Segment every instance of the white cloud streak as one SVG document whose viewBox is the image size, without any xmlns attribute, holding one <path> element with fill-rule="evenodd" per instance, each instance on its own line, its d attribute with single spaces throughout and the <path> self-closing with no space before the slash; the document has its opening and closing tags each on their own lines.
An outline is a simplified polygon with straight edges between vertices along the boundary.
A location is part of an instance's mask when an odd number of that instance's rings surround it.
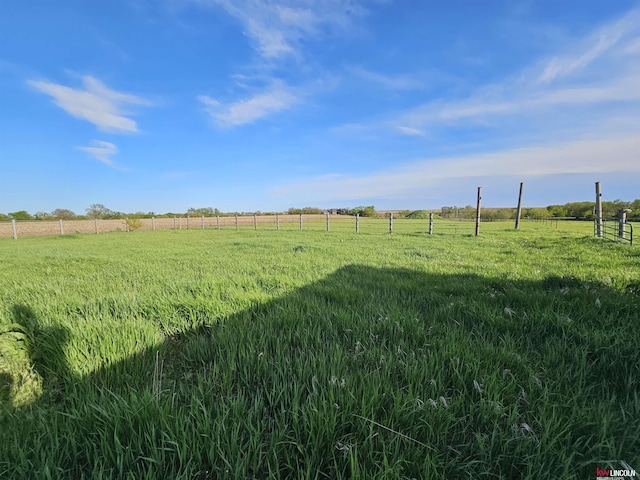
<svg viewBox="0 0 640 480">
<path fill-rule="evenodd" d="M 424 192 L 425 188 L 432 187 L 443 189 L 455 188 L 456 182 L 464 178 L 513 177 L 519 181 L 534 177 L 567 174 L 602 174 L 619 173 L 640 174 L 640 137 L 630 134 L 625 136 L 559 143 L 458 157 L 430 159 L 409 163 L 392 171 L 383 171 L 364 176 L 343 175 L 330 178 L 322 177 L 280 186 L 274 191 L 276 195 L 291 196 L 309 201 L 329 201 L 342 200 L 411 198 Z"/>
<path fill-rule="evenodd" d="M 273 114 L 289 109 L 300 101 L 300 98 L 282 82 L 274 82 L 270 87 L 248 98 L 243 99 L 236 102 L 225 104 L 208 96 L 202 95 L 198 97 L 201 103 L 205 105 L 205 110 L 216 122 L 220 127 L 233 127 L 253 123 L 258 120 Z"/>
<path fill-rule="evenodd" d="M 344 30 L 350 25 L 352 17 L 362 15 L 366 10 L 355 1 L 331 0 L 316 1 L 312 0 L 282 0 L 278 1 L 256 0 L 194 0 L 196 4 L 208 6 L 217 5 L 242 24 L 245 33 L 254 43 L 256 49 L 263 58 L 276 59 L 291 56 L 299 56 L 301 43 L 308 38 L 318 38 L 332 30 Z"/>
<path fill-rule="evenodd" d="M 588 118 L 605 118 L 604 109 L 616 107 L 618 116 L 629 109 L 637 112 L 637 103 L 640 99 L 640 64 L 639 60 L 640 16 L 639 11 L 633 10 L 618 20 L 598 29 L 595 33 L 567 48 L 571 53 L 556 56 L 534 68 L 525 70 L 515 77 L 506 79 L 503 83 L 481 87 L 465 99 L 447 100 L 434 100 L 399 114 L 387 122 L 386 127 L 405 135 L 414 135 L 413 130 L 424 131 L 429 129 L 480 125 L 505 126 L 512 128 L 522 119 L 537 120 L 541 132 L 554 128 L 554 119 L 573 113 L 576 125 Z"/>
<path fill-rule="evenodd" d="M 630 36 L 637 34 L 640 23 L 640 11 L 634 9 L 620 19 L 612 23 L 603 26 L 573 48 L 571 53 L 553 57 L 545 67 L 538 79 L 538 83 L 547 83 L 577 73 L 604 56 L 621 43 L 629 40 Z"/>
<path fill-rule="evenodd" d="M 117 146 L 114 144 L 106 141 L 98 140 L 91 140 L 91 146 L 81 146 L 76 148 L 83 151 L 104 164 L 115 168 L 114 163 L 110 157 L 111 157 L 119 153 Z"/>
<path fill-rule="evenodd" d="M 73 88 L 59 84 L 43 81 L 29 80 L 28 84 L 43 93 L 50 96 L 55 104 L 73 117 L 88 121 L 96 126 L 99 130 L 117 133 L 135 133 L 139 131 L 135 121 L 127 117 L 128 113 L 125 108 L 129 105 L 150 105 L 149 102 L 140 97 L 116 91 L 109 88 L 92 76 L 83 76 L 82 81 L 82 88 Z"/>
<path fill-rule="evenodd" d="M 424 82 L 418 79 L 408 75 L 387 75 L 372 71 L 359 66 L 349 67 L 348 70 L 358 77 L 364 80 L 375 83 L 391 90 L 415 90 L 424 88 Z"/>
</svg>

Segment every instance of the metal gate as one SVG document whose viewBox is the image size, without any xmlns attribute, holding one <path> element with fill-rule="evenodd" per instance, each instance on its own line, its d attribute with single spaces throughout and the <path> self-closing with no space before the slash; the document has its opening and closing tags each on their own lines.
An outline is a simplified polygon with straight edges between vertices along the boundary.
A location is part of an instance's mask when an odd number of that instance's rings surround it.
<svg viewBox="0 0 640 480">
<path fill-rule="evenodd" d="M 633 243 L 633 225 L 618 218 L 610 218 L 606 219 L 602 219 L 601 237 L 609 240 L 623 242 L 627 242 L 632 245 Z M 598 237 L 598 225 L 597 220 L 594 223 L 594 235 Z"/>
</svg>

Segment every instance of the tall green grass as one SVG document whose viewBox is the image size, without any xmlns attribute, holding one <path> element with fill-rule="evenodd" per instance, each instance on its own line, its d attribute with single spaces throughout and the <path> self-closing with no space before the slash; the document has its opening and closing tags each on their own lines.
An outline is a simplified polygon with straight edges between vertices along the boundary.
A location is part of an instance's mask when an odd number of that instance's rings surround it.
<svg viewBox="0 0 640 480">
<path fill-rule="evenodd" d="M 590 478 L 596 467 L 620 466 L 623 461 L 639 469 L 640 451 L 640 361 L 638 321 L 640 314 L 640 252 L 634 247 L 603 242 L 579 232 L 531 223 L 514 232 L 505 224 L 483 224 L 482 237 L 420 234 L 373 235 L 316 231 L 171 231 L 119 233 L 0 241 L 0 399 L 0 478 L 185 478 Z"/>
</svg>

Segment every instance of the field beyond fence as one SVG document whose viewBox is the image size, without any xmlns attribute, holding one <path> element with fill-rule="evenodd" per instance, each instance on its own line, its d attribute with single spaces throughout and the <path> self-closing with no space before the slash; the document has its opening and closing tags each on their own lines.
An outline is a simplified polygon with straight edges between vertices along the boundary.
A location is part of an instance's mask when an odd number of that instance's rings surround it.
<svg viewBox="0 0 640 480">
<path fill-rule="evenodd" d="M 375 234 L 394 233 L 475 235 L 475 221 L 470 219 L 443 219 L 436 215 L 431 223 L 429 219 L 394 218 L 390 221 L 389 217 L 357 217 L 348 215 L 300 214 L 283 214 L 281 215 L 256 215 L 180 217 L 162 217 L 154 218 L 65 220 L 45 221 L 32 220 L 8 222 L 0 222 L 0 238 L 15 238 L 77 234 L 98 234 L 119 231 L 125 232 L 132 231 L 215 229 L 220 230 L 242 229 L 267 230 L 293 230 L 334 231 Z M 531 220 L 524 218 L 521 225 L 529 223 L 540 223 L 551 228 L 561 228 L 588 232 L 592 227 L 592 222 L 583 222 L 570 219 L 541 219 Z M 513 220 L 481 222 L 481 231 L 488 226 L 488 230 L 493 230 L 499 225 L 499 230 L 513 226 Z"/>
</svg>

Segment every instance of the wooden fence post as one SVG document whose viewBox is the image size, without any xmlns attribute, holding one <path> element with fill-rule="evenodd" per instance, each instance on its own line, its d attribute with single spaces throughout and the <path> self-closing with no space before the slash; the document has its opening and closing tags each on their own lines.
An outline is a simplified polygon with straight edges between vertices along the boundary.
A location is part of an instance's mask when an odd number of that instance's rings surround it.
<svg viewBox="0 0 640 480">
<path fill-rule="evenodd" d="M 64 235 L 63 221 L 61 218 L 59 221 L 60 231 L 60 235 Z"/>
<path fill-rule="evenodd" d="M 303 214 L 300 214 L 299 219 L 299 226 L 301 232 L 303 229 Z"/>
<path fill-rule="evenodd" d="M 94 219 L 95 233 L 97 234 L 99 233 L 98 226 L 98 219 L 96 218 Z"/>
<path fill-rule="evenodd" d="M 189 215 L 187 215 L 186 218 L 186 228 L 188 231 L 189 227 Z"/>
<path fill-rule="evenodd" d="M 356 213 L 356 233 L 359 233 L 360 223 L 359 213 Z"/>
<path fill-rule="evenodd" d="M 202 220 L 202 228 L 204 231 L 205 227 L 205 218 L 203 214 L 201 218 Z"/>
<path fill-rule="evenodd" d="M 430 213 L 429 216 L 429 235 L 432 235 L 433 233 L 433 213 Z"/>
<path fill-rule="evenodd" d="M 220 230 L 220 218 L 221 217 L 217 216 L 216 217 L 217 230 Z"/>
<path fill-rule="evenodd" d="M 257 221 L 256 214 L 254 214 L 253 217 L 254 230 L 257 230 Z"/>
<path fill-rule="evenodd" d="M 17 235 L 16 220 L 14 219 L 11 220 L 13 239 L 16 240 L 17 240 Z"/>
<path fill-rule="evenodd" d="M 329 212 L 326 212 L 326 229 L 328 233 L 330 230 L 330 216 Z"/>
<path fill-rule="evenodd" d="M 392 234 L 393 232 L 393 214 L 391 211 L 389 214 L 389 234 Z"/>
<path fill-rule="evenodd" d="M 238 229 L 238 216 L 236 213 L 235 218 L 235 225 L 237 231 Z"/>
<path fill-rule="evenodd" d="M 520 225 L 521 209 L 522 204 L 523 186 L 523 182 L 520 183 L 519 194 L 516 216 L 515 225 L 515 229 L 518 230 Z"/>
<path fill-rule="evenodd" d="M 482 187 L 478 187 L 477 198 L 476 217 L 475 232 L 475 236 L 479 236 L 480 221 L 481 201 L 481 197 Z"/>
<path fill-rule="evenodd" d="M 176 229 L 176 218 L 174 215 L 173 220 L 173 228 Z"/>
<path fill-rule="evenodd" d="M 276 216 L 276 230 L 279 231 L 279 217 L 277 213 Z"/>
<path fill-rule="evenodd" d="M 600 182 L 595 182 L 596 196 L 596 237 L 603 237 L 603 228 L 602 207 L 602 195 L 601 191 Z"/>
</svg>

